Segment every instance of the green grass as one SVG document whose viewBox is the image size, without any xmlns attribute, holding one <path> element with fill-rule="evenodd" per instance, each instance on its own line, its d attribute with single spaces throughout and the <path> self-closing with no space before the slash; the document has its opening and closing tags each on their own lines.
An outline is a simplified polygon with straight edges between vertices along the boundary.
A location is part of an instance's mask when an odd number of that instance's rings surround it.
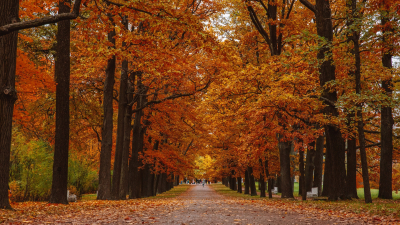
<svg viewBox="0 0 400 225">
<path fill-rule="evenodd" d="M 371 189 L 371 195 L 372 199 L 374 199 L 378 198 L 379 190 L 377 189 Z M 364 199 L 364 188 L 358 188 L 357 191 L 358 196 L 360 199 Z M 393 191 L 392 194 L 394 200 L 400 199 L 400 192 L 396 193 L 397 192 Z"/>
<path fill-rule="evenodd" d="M 81 200 L 83 201 L 87 201 L 96 200 L 97 196 L 97 194 L 83 194 Z"/>
<path fill-rule="evenodd" d="M 172 189 L 168 191 L 161 194 L 157 194 L 157 196 L 147 197 L 150 199 L 168 198 L 173 198 L 178 196 L 187 191 L 191 186 L 191 185 L 186 184 L 183 184 L 176 186 Z"/>
</svg>

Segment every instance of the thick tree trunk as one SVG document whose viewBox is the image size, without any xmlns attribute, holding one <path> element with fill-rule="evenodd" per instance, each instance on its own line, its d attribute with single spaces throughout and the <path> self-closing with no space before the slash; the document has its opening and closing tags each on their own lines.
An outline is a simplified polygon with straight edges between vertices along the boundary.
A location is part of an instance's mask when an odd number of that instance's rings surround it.
<svg viewBox="0 0 400 225">
<path fill-rule="evenodd" d="M 56 122 L 55 143 L 54 156 L 51 194 L 49 202 L 52 203 L 57 203 L 68 204 L 67 197 L 68 165 L 69 137 L 69 96 L 70 74 L 70 20 L 58 22 L 57 37 L 56 35 L 57 40 L 55 68 L 56 92 Z M 70 1 L 59 1 L 59 14 L 64 13 L 70 13 L 70 7 L 66 4 L 70 4 Z"/>
<path fill-rule="evenodd" d="M 147 197 L 151 196 L 151 177 L 150 166 L 149 164 L 145 164 L 143 169 L 142 170 L 142 182 L 141 197 Z"/>
<path fill-rule="evenodd" d="M 281 189 L 282 193 L 281 197 L 284 198 L 294 198 L 293 193 L 291 181 L 290 168 L 290 160 L 291 142 L 279 142 L 278 147 L 279 147 L 280 159 Z"/>
<path fill-rule="evenodd" d="M 393 126 L 394 122 L 392 113 L 392 109 L 390 105 L 382 105 L 381 114 L 381 151 L 380 170 L 379 193 L 378 197 L 384 199 L 392 199 L 392 171 L 393 143 Z M 389 50 L 391 48 L 385 48 L 383 54 L 382 59 L 382 63 L 385 68 L 390 69 L 392 68 L 392 56 Z M 392 79 L 390 78 L 382 81 L 382 87 L 385 93 L 384 93 L 390 100 L 392 97 Z M 383 38 L 382 43 L 385 45 L 391 45 L 386 42 L 390 39 L 386 36 L 391 33 L 386 28 L 383 32 Z M 387 12 L 381 14 L 381 23 L 383 27 L 390 21 L 387 17 Z"/>
<path fill-rule="evenodd" d="M 17 31 L 0 37 L 0 115 L 0 209 L 11 209 L 8 196 L 9 171 L 10 167 L 11 136 L 12 134 L 12 124 L 14 104 L 17 99 L 17 95 L 15 87 L 15 82 L 16 66 L 18 33 Z M 18 22 L 19 5 L 19 1 L 11 0 L 2 0 L 0 3 L 0 27 L 9 24 Z"/>
<path fill-rule="evenodd" d="M 132 106 L 127 106 L 126 109 L 124 120 L 124 138 L 122 158 L 121 174 L 120 193 L 120 199 L 126 199 L 126 195 L 128 194 L 129 186 L 129 160 L 130 150 L 131 138 L 132 124 L 131 126 L 132 120 Z M 133 99 L 134 86 L 135 74 L 131 75 L 131 82 L 128 81 L 128 89 L 127 102 L 130 103 L 134 100 Z M 126 71 L 129 70 L 127 66 Z"/>
<path fill-rule="evenodd" d="M 324 141 L 324 136 L 321 136 L 317 138 L 316 143 L 316 148 L 314 162 L 314 176 L 313 187 L 318 187 L 318 196 L 321 196 L 322 191 L 322 187 L 323 167 L 323 161 Z"/>
<path fill-rule="evenodd" d="M 245 190 L 244 194 L 250 194 L 250 185 L 249 178 L 250 180 L 248 170 L 246 170 L 245 173 Z"/>
<path fill-rule="evenodd" d="M 326 149 L 325 156 L 325 164 L 323 180 L 323 185 L 322 196 L 329 196 L 331 186 L 332 176 L 332 158 L 331 160 L 332 156 L 333 155 L 329 154 L 328 149 Z"/>
<path fill-rule="evenodd" d="M 17 31 L 0 37 L 0 115 L 0 209 L 11 209 L 8 196 L 9 171 L 10 167 L 11 136 L 12 134 L 12 124 L 14 104 L 17 99 L 17 95 L 15 87 L 15 82 L 16 66 L 18 33 Z M 19 5 L 19 1 L 11 0 L 2 0 L 0 3 L 0 27 L 12 23 L 18 22 Z"/>
<path fill-rule="evenodd" d="M 256 185 L 255 186 L 255 181 L 253 173 L 253 171 L 252 167 L 248 167 L 247 169 L 249 177 L 249 183 L 251 194 L 251 196 L 257 196 Z"/>
<path fill-rule="evenodd" d="M 112 151 L 113 117 L 113 92 L 114 80 L 116 64 L 116 59 L 115 55 L 108 60 L 107 64 L 106 73 L 106 77 L 104 85 L 103 107 L 104 115 L 104 119 L 102 133 L 102 138 L 100 158 L 99 185 L 97 200 L 107 200 L 111 199 L 111 155 Z M 115 43 L 114 35 L 115 37 L 115 29 L 108 33 L 108 40 L 114 47 Z M 111 16 L 108 17 L 112 20 Z"/>
<path fill-rule="evenodd" d="M 121 199 L 120 198 L 121 171 L 122 169 L 122 161 L 124 142 L 125 128 L 124 130 L 125 122 L 125 115 L 127 107 L 128 102 L 127 101 L 128 79 L 128 60 L 123 60 L 122 62 L 120 84 L 119 95 L 118 108 L 117 131 L 116 146 L 114 163 L 112 185 L 112 199 L 117 200 Z M 128 29 L 128 23 L 127 18 L 125 15 L 122 20 L 122 23 L 125 27 L 125 29 Z M 124 41 L 122 44 L 123 47 L 127 45 Z M 125 124 L 128 126 L 130 124 Z"/>
<path fill-rule="evenodd" d="M 139 172 L 138 168 L 139 168 L 139 151 L 140 146 L 139 144 L 140 140 L 141 126 L 141 117 L 142 113 L 138 111 L 135 115 L 135 120 L 133 128 L 132 149 L 132 156 L 129 163 L 129 198 L 131 199 L 138 198 L 140 197 L 139 193 L 140 193 L 141 186 L 139 181 L 140 179 Z M 136 107 L 138 108 L 141 106 L 139 105 Z"/>
<path fill-rule="evenodd" d="M 242 193 L 242 180 L 241 182 L 242 179 L 239 175 L 237 178 L 237 191 L 238 193 Z"/>
</svg>

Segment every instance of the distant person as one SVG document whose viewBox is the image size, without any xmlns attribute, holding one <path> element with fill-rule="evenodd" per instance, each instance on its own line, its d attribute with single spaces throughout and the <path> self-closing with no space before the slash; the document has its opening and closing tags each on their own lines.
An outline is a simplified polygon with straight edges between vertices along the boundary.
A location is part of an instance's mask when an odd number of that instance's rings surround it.
<svg viewBox="0 0 400 225">
<path fill-rule="evenodd" d="M 203 189 L 204 187 L 205 183 L 204 179 L 202 183 Z"/>
</svg>

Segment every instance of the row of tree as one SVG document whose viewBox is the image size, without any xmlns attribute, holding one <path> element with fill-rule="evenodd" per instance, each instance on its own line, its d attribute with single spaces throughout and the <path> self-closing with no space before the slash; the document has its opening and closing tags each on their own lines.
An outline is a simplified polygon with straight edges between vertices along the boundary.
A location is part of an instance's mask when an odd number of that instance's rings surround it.
<svg viewBox="0 0 400 225">
<path fill-rule="evenodd" d="M 229 52 L 226 69 L 222 75 L 226 77 L 215 86 L 211 86 L 204 109 L 212 116 L 214 124 L 209 126 L 210 155 L 216 158 L 216 165 L 222 177 L 240 178 L 245 174 L 252 180 L 251 175 L 259 177 L 262 185 L 265 179 L 278 178 L 283 198 L 293 198 L 293 193 L 291 180 L 295 173 L 294 168 L 299 168 L 303 190 L 309 191 L 313 186 L 321 188 L 323 173 L 324 181 L 322 195 L 328 196 L 330 200 L 357 198 L 357 171 L 361 172 L 366 203 L 372 202 L 370 190 L 370 179 L 379 180 L 379 198 L 392 199 L 393 181 L 393 164 L 398 160 L 396 135 L 398 131 L 394 125 L 398 116 L 394 111 L 398 105 L 396 78 L 399 70 L 393 67 L 393 56 L 398 55 L 399 1 L 359 1 L 355 0 L 333 1 L 318 0 L 311 2 L 306 0 L 260 1 L 227 1 L 230 17 L 218 20 L 220 35 L 224 37 L 223 47 Z M 294 151 L 298 160 L 291 159 Z"/>
<path fill-rule="evenodd" d="M 190 172 L 196 153 L 190 150 L 196 145 L 195 137 L 201 132 L 196 123 L 196 106 L 217 73 L 217 59 L 214 55 L 216 39 L 206 28 L 205 22 L 221 7 L 212 1 L 177 1 L 172 3 L 125 1 L 74 1 L 72 13 L 70 7 L 73 2 L 44 0 L 39 3 L 45 7 L 33 7 L 33 2 L 25 1 L 20 5 L 15 0 L 7 0 L 0 4 L 1 19 L 0 28 L 0 59 L 3 70 L 0 75 L 1 84 L 0 105 L 3 110 L 0 118 L 0 165 L 0 208 L 10 208 L 8 193 L 12 123 L 29 138 L 44 140 L 54 146 L 54 156 L 50 202 L 67 204 L 68 170 L 68 155 L 73 154 L 85 158 L 85 151 L 93 146 L 100 151 L 98 160 L 99 176 L 98 199 L 121 199 L 147 197 L 166 190 L 179 181 L 179 176 Z M 20 97 L 13 112 L 19 86 L 27 88 L 20 92 Z M 93 139 L 98 141 L 99 145 L 93 145 Z"/>
</svg>

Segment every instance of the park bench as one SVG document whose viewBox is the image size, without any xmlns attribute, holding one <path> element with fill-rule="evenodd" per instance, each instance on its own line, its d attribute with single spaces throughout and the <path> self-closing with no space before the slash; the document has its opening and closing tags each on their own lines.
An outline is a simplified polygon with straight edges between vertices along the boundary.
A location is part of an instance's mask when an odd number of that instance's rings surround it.
<svg viewBox="0 0 400 225">
<path fill-rule="evenodd" d="M 74 194 L 70 194 L 69 192 L 71 191 L 67 190 L 67 201 L 70 202 L 76 202 L 77 200 L 77 196 Z"/>
<path fill-rule="evenodd" d="M 307 192 L 307 197 L 318 197 L 318 187 L 313 187 L 311 192 Z"/>
<path fill-rule="evenodd" d="M 278 187 L 274 187 L 274 189 L 270 191 L 274 194 L 277 194 L 278 192 Z"/>
</svg>

